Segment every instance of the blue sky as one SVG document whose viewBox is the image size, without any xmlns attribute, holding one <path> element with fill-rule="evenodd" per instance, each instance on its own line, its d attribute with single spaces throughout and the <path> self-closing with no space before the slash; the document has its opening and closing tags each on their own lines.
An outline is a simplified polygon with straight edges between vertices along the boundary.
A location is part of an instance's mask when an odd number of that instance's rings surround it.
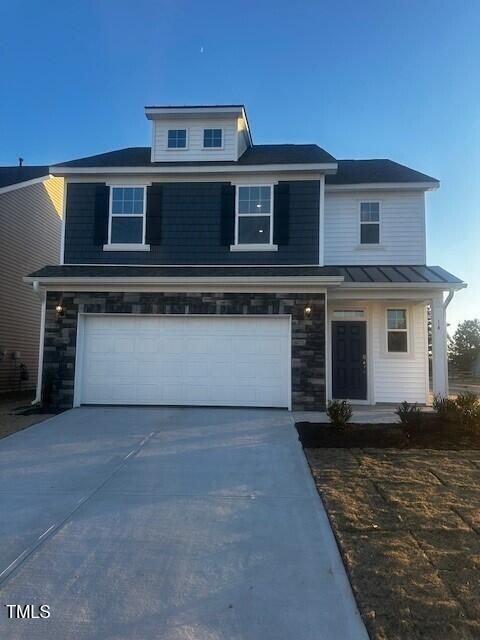
<svg viewBox="0 0 480 640">
<path fill-rule="evenodd" d="M 389 157 L 441 179 L 441 190 L 427 196 L 428 226 L 428 264 L 440 264 L 469 282 L 469 289 L 457 294 L 448 312 L 452 325 L 465 318 L 480 317 L 480 5 L 476 0 L 448 2 L 437 0 L 300 2 L 245 0 L 241 3 L 206 0 L 74 0 L 44 3 L 21 0 L 0 5 L 0 165 L 15 164 L 20 154 L 27 164 L 51 163 L 126 146 L 149 145 L 149 124 L 143 116 L 143 105 L 154 103 L 246 103 L 255 142 L 316 142 L 338 158 Z"/>
</svg>

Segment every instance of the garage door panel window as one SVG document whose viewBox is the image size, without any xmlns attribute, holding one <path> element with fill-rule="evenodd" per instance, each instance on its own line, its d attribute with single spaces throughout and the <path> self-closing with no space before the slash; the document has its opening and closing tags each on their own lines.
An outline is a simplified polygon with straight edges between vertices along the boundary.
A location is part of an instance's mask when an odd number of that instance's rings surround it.
<svg viewBox="0 0 480 640">
<path fill-rule="evenodd" d="M 123 186 L 121 187 L 111 187 L 110 212 L 109 237 L 109 244 L 113 245 L 118 244 L 145 244 L 146 192 L 146 187 L 135 187 Z"/>
</svg>

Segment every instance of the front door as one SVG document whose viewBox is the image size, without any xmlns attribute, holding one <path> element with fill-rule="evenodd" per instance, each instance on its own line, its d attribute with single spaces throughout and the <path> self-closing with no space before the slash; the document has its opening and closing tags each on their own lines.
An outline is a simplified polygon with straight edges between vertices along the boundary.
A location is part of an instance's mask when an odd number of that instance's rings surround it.
<svg viewBox="0 0 480 640">
<path fill-rule="evenodd" d="M 366 321 L 333 321 L 332 326 L 332 395 L 334 399 L 367 400 L 367 373 L 366 350 Z"/>
</svg>

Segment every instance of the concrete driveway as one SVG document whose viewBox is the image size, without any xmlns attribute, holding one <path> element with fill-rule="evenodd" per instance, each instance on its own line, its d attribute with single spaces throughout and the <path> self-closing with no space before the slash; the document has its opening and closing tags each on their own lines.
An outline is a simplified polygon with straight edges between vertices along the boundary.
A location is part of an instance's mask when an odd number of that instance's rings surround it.
<svg viewBox="0 0 480 640">
<path fill-rule="evenodd" d="M 50 605 L 50 619 L 8 620 L 6 607 L 0 607 L 0 638 L 14 639 L 217 640 L 367 640 L 324 509 L 318 497 L 288 412 L 261 410 L 138 408 L 82 408 L 68 412 L 0 441 L 0 603 Z"/>
</svg>

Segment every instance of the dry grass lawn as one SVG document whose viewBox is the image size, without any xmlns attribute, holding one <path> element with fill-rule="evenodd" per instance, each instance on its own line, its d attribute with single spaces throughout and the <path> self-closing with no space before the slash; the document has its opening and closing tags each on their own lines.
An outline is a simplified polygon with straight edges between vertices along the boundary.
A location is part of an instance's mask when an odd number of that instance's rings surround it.
<svg viewBox="0 0 480 640">
<path fill-rule="evenodd" d="M 318 488 L 334 527 L 359 605 L 371 637 L 377 640 L 463 640 L 480 638 L 480 451 L 463 451 L 347 449 L 305 449 Z"/>
</svg>

